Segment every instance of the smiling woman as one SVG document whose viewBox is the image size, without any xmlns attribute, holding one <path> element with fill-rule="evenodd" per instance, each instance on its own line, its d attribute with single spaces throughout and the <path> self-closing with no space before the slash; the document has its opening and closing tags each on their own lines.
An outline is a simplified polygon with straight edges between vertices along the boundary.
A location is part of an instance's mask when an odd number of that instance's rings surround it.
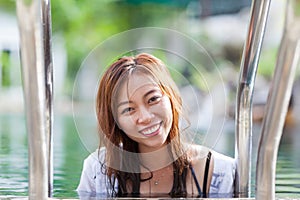
<svg viewBox="0 0 300 200">
<path fill-rule="evenodd" d="M 164 63 L 150 54 L 143 53 L 133 57 L 122 57 L 111 65 L 104 74 L 100 82 L 97 95 L 96 109 L 100 135 L 105 147 L 100 148 L 85 160 L 80 183 L 77 189 L 79 195 L 110 197 L 139 196 L 167 196 L 176 197 L 199 196 L 203 197 L 219 195 L 232 197 L 236 166 L 234 160 L 202 146 L 193 144 L 186 144 L 181 137 L 184 131 L 179 126 L 183 114 L 182 100 L 177 87 Z"/>
<path fill-rule="evenodd" d="M 123 84 L 118 93 L 119 93 L 117 100 L 118 104 L 117 110 L 115 117 L 119 128 L 125 132 L 130 138 L 139 144 L 139 153 L 151 152 L 161 148 L 162 145 L 166 144 L 166 140 L 172 124 L 172 114 L 170 98 L 163 94 L 158 85 L 153 82 L 150 77 L 136 71 L 135 73 L 127 82 L 127 84 Z"/>
</svg>

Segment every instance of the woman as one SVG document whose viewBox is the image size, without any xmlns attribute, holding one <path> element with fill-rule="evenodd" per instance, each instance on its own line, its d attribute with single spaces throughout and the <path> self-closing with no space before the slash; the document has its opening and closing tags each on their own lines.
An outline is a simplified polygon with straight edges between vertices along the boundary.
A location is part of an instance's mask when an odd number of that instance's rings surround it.
<svg viewBox="0 0 300 200">
<path fill-rule="evenodd" d="M 204 197 L 219 194 L 232 196 L 235 172 L 235 163 L 233 159 L 207 149 L 199 145 L 184 144 L 181 139 L 182 131 L 179 126 L 182 113 L 182 102 L 179 92 L 166 67 L 163 62 L 150 54 L 143 53 L 133 57 L 123 57 L 112 64 L 106 71 L 101 79 L 97 95 L 96 108 L 100 137 L 105 145 L 89 156 L 84 162 L 80 183 L 77 189 L 79 195 L 116 197 L 133 196 L 164 196 L 179 197 L 200 196 Z"/>
</svg>

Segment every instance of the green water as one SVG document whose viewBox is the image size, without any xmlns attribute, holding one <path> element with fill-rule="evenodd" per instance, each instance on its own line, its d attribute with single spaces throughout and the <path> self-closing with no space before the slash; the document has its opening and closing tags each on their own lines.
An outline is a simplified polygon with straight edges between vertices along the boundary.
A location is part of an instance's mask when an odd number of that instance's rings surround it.
<svg viewBox="0 0 300 200">
<path fill-rule="evenodd" d="M 20 115 L 1 115 L 0 118 L 0 190 L 0 196 L 6 195 L 13 196 L 24 196 L 28 195 L 28 178 L 27 137 L 24 116 Z M 53 137 L 54 143 L 53 149 L 54 183 L 53 197 L 77 197 L 75 190 L 79 180 L 82 167 L 82 160 L 89 154 L 81 142 L 78 136 L 73 120 L 72 116 L 61 116 L 55 118 L 54 129 Z"/>
<path fill-rule="evenodd" d="M 7 115 L 2 114 L 0 117 L 0 196 L 24 196 L 28 195 L 28 177 L 27 138 L 24 115 L 20 114 Z M 75 126 L 72 116 L 64 115 L 66 116 L 55 116 L 54 127 L 54 186 L 53 197 L 59 197 L 74 198 L 78 197 L 75 191 L 79 181 L 83 160 L 89 153 L 82 142 Z M 276 185 L 276 196 L 281 197 L 300 198 L 300 152 L 297 146 L 297 141 L 300 141 L 300 134 L 298 128 L 291 128 L 285 130 L 281 143 L 279 151 L 279 155 L 277 164 Z M 234 127 L 231 122 L 229 131 L 225 132 L 220 138 L 222 145 L 217 145 L 215 149 L 228 155 L 233 156 L 234 144 L 234 132 L 233 134 Z M 258 128 L 254 126 L 254 150 L 257 142 L 258 134 Z M 252 194 L 255 195 L 255 175 L 253 172 L 252 189 Z M 88 135 L 91 130 L 87 130 Z M 253 166 L 256 164 L 253 161 Z"/>
</svg>

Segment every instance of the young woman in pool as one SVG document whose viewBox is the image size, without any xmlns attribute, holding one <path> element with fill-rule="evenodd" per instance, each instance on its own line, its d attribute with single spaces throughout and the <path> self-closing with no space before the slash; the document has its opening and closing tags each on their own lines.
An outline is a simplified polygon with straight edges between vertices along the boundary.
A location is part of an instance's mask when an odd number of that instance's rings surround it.
<svg viewBox="0 0 300 200">
<path fill-rule="evenodd" d="M 150 54 L 143 53 L 132 57 L 122 57 L 111 65 L 104 74 L 100 82 L 97 95 L 96 107 L 100 138 L 104 145 L 85 160 L 80 182 L 77 190 L 80 195 L 114 197 L 160 196 L 181 197 L 205 197 L 219 194 L 231 197 L 233 193 L 236 166 L 233 159 L 196 144 L 187 144 L 182 141 L 181 136 L 182 132 L 179 125 L 182 112 L 182 101 L 177 87 L 172 79 L 166 66 L 162 61 Z"/>
</svg>

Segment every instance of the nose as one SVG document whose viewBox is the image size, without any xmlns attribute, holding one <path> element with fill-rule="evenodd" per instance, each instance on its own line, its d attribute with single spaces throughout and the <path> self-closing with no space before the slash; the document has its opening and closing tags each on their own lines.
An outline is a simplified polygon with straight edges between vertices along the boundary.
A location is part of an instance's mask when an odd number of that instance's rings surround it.
<svg viewBox="0 0 300 200">
<path fill-rule="evenodd" d="M 146 124 L 151 122 L 153 115 L 153 114 L 150 110 L 149 108 L 143 106 L 139 108 L 137 119 L 137 123 L 140 124 Z"/>
</svg>

